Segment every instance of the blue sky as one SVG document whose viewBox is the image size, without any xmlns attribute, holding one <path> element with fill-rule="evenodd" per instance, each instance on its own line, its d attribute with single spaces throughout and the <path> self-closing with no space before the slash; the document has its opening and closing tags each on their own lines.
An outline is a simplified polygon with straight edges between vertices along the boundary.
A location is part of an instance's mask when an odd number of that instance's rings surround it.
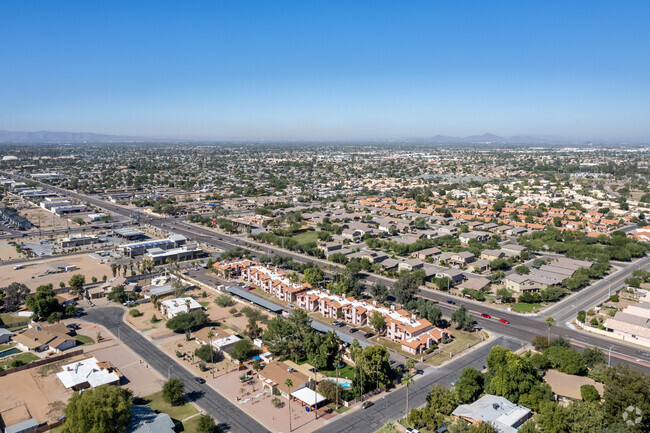
<svg viewBox="0 0 650 433">
<path fill-rule="evenodd" d="M 221 139 L 382 139 L 491 133 L 507 136 L 521 134 L 624 139 L 650 138 L 650 1 L 439 1 L 234 1 L 91 1 L 35 2 L 26 0 L 0 1 L 0 129 L 25 130 L 85 131 L 114 134 Z"/>
</svg>

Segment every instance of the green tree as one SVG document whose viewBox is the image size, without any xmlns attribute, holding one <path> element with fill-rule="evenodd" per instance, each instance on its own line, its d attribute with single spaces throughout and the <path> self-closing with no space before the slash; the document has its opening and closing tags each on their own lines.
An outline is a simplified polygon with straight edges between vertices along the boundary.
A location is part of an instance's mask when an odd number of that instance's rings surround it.
<svg viewBox="0 0 650 433">
<path fill-rule="evenodd" d="M 27 298 L 25 304 L 27 309 L 33 312 L 32 319 L 36 321 L 43 320 L 49 317 L 53 313 L 61 311 L 61 306 L 55 298 L 55 294 L 51 284 L 47 285 L 42 285 L 37 287 L 34 295 Z"/>
<path fill-rule="evenodd" d="M 212 346 L 205 344 L 207 345 L 202 345 L 194 351 L 194 355 L 203 360 L 203 361 L 210 362 L 214 359 L 214 350 Z"/>
<path fill-rule="evenodd" d="M 291 389 L 294 385 L 291 379 L 287 378 L 284 383 L 284 384 L 288 389 L 288 393 L 290 396 L 291 392 Z M 290 405 L 291 399 L 290 397 L 288 400 L 289 421 L 289 429 L 290 433 L 292 431 L 291 418 L 292 414 L 291 413 L 291 409 Z"/>
<path fill-rule="evenodd" d="M 586 347 L 581 354 L 586 366 L 589 368 L 593 368 L 595 366 L 599 364 L 603 364 L 607 361 L 605 355 L 602 350 L 596 347 Z"/>
<path fill-rule="evenodd" d="M 541 382 L 529 359 L 524 357 L 520 357 L 507 348 L 495 346 L 491 349 L 487 359 L 488 372 L 485 378 L 485 391 L 490 394 L 498 395 L 504 397 L 513 402 L 519 402 L 520 396 L 530 392 Z"/>
<path fill-rule="evenodd" d="M 182 405 L 185 401 L 184 402 L 185 384 L 181 379 L 177 378 L 172 378 L 164 383 L 162 390 L 162 394 L 164 401 L 174 406 Z"/>
<path fill-rule="evenodd" d="M 535 419 L 538 425 L 544 433 L 569 433 L 569 426 L 568 422 L 569 416 L 567 409 L 553 402 L 543 402 L 540 406 L 539 412 Z"/>
<path fill-rule="evenodd" d="M 467 367 L 462 370 L 460 377 L 454 387 L 456 391 L 458 399 L 461 403 L 468 403 L 477 400 L 483 391 L 483 374 L 472 367 Z"/>
<path fill-rule="evenodd" d="M 255 347 L 251 341 L 251 340 L 245 338 L 236 342 L 233 346 L 229 353 L 232 358 L 241 361 L 247 359 L 255 353 L 256 351 Z"/>
<path fill-rule="evenodd" d="M 219 431 L 214 420 L 211 416 L 204 414 L 199 415 L 199 416 L 196 428 L 196 433 L 218 433 Z"/>
<path fill-rule="evenodd" d="M 469 314 L 465 305 L 461 305 L 452 313 L 451 318 L 451 322 L 455 324 L 457 329 L 462 329 L 466 331 L 471 331 L 473 328 L 473 323 L 474 321 L 471 315 Z"/>
<path fill-rule="evenodd" d="M 226 294 L 220 294 L 215 298 L 214 303 L 221 307 L 228 307 L 234 305 L 234 301 L 232 297 Z"/>
<path fill-rule="evenodd" d="M 603 395 L 605 402 L 603 406 L 606 420 L 611 424 L 615 424 L 620 423 L 625 410 L 630 406 L 640 409 L 642 414 L 641 422 L 629 429 L 635 432 L 646 432 L 650 431 L 650 376 L 645 375 L 641 371 L 633 369 L 626 365 L 617 365 L 607 370 L 605 381 L 605 389 Z"/>
<path fill-rule="evenodd" d="M 386 323 L 385 319 L 382 314 L 377 311 L 376 311 L 371 315 L 369 323 L 377 332 L 379 332 L 383 329 L 386 324 Z"/>
<path fill-rule="evenodd" d="M 600 400 L 600 396 L 596 388 L 592 385 L 582 385 L 580 388 L 580 393 L 582 400 L 588 402 L 593 402 L 598 401 Z"/>
<path fill-rule="evenodd" d="M 85 276 L 81 274 L 76 274 L 72 275 L 68 283 L 69 287 L 71 288 L 71 292 L 75 294 L 83 294 L 83 290 L 85 283 Z"/>
<path fill-rule="evenodd" d="M 409 372 L 405 372 L 407 373 L 404 373 L 401 379 L 401 383 L 406 386 L 406 409 L 405 416 L 408 415 L 409 411 L 409 387 L 414 384 L 413 375 Z"/>
<path fill-rule="evenodd" d="M 545 323 L 547 324 L 548 330 L 548 338 L 549 342 L 551 340 L 550 331 L 550 330 L 552 326 L 555 322 L 555 320 L 554 318 L 549 316 L 545 318 Z"/>
<path fill-rule="evenodd" d="M 435 384 L 430 390 L 426 398 L 427 404 L 435 413 L 440 413 L 444 415 L 450 415 L 459 403 L 457 395 L 455 391 L 444 387 L 439 384 Z"/>
<path fill-rule="evenodd" d="M 7 287 L 0 288 L 0 306 L 4 311 L 11 312 L 18 310 L 21 305 L 26 299 L 30 291 L 28 287 L 24 284 L 15 282 L 11 282 Z"/>
<path fill-rule="evenodd" d="M 380 303 L 384 303 L 387 299 L 388 295 L 388 290 L 387 286 L 381 283 L 375 283 L 371 288 L 371 293 L 374 298 Z"/>
<path fill-rule="evenodd" d="M 64 411 L 66 419 L 63 429 L 65 433 L 94 433 L 125 432 L 129 424 L 133 400 L 132 391 L 117 386 L 103 385 L 93 389 L 85 390 L 82 394 L 75 392 L 70 399 Z"/>
<path fill-rule="evenodd" d="M 304 271 L 304 281 L 309 284 L 313 287 L 318 287 L 325 278 L 324 273 L 320 267 L 316 266 L 308 268 Z"/>
<path fill-rule="evenodd" d="M 552 346 L 544 350 L 544 353 L 551 363 L 553 367 L 564 373 L 576 375 L 585 374 L 587 370 L 586 367 L 585 362 L 581 355 L 576 351 L 574 349 L 560 346 Z"/>
<path fill-rule="evenodd" d="M 397 281 L 396 281 L 392 290 L 392 294 L 398 302 L 403 305 L 412 299 L 419 289 L 420 280 L 419 282 L 413 273 L 408 271 L 402 271 L 399 275 Z"/>
</svg>

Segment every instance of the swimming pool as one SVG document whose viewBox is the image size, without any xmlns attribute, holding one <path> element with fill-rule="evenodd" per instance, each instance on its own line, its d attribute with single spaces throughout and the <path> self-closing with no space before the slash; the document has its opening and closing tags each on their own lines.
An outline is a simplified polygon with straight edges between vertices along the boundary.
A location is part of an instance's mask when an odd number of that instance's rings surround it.
<svg viewBox="0 0 650 433">
<path fill-rule="evenodd" d="M 338 383 L 336 378 L 327 378 L 323 380 L 325 380 L 337 383 L 342 387 L 347 389 L 352 387 L 352 381 L 348 379 L 339 379 Z"/>
<path fill-rule="evenodd" d="M 22 351 L 16 348 L 11 348 L 0 352 L 0 358 L 2 358 L 13 355 L 14 354 L 21 353 Z"/>
</svg>

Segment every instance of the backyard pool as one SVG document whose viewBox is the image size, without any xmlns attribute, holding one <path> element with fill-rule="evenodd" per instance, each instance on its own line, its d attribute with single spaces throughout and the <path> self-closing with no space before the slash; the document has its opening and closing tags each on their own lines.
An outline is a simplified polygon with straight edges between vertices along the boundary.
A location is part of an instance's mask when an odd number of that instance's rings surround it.
<svg viewBox="0 0 650 433">
<path fill-rule="evenodd" d="M 11 348 L 0 352 L 0 358 L 2 358 L 13 355 L 19 353 L 23 352 L 22 351 L 16 348 Z"/>
<path fill-rule="evenodd" d="M 352 381 L 349 379 L 344 379 L 342 378 L 338 379 L 338 383 L 336 378 L 327 378 L 323 380 L 325 380 L 337 383 L 343 388 L 347 389 L 352 387 Z"/>
</svg>

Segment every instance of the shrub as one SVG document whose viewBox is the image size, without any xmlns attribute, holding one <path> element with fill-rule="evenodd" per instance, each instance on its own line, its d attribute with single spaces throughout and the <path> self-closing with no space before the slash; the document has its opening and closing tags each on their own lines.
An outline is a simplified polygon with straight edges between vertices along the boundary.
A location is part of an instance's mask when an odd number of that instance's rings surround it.
<svg viewBox="0 0 650 433">
<path fill-rule="evenodd" d="M 221 294 L 216 297 L 214 303 L 221 307 L 226 307 L 234 305 L 234 301 L 232 297 L 226 294 Z"/>
<path fill-rule="evenodd" d="M 129 311 L 129 315 L 133 317 L 138 317 L 142 315 L 143 313 L 138 310 L 139 309 L 134 308 Z"/>
<path fill-rule="evenodd" d="M 586 312 L 583 310 L 582 310 L 578 312 L 577 319 L 580 323 L 585 323 L 586 317 Z"/>
<path fill-rule="evenodd" d="M 610 301 L 613 302 L 619 302 L 619 296 L 617 295 L 611 295 L 610 297 Z"/>
<path fill-rule="evenodd" d="M 279 409 L 284 407 L 285 403 L 277 397 L 273 397 L 275 398 L 272 398 L 271 402 L 274 407 Z"/>
<path fill-rule="evenodd" d="M 156 323 L 160 321 L 155 314 L 153 314 L 151 320 L 150 318 L 150 323 Z"/>
</svg>

